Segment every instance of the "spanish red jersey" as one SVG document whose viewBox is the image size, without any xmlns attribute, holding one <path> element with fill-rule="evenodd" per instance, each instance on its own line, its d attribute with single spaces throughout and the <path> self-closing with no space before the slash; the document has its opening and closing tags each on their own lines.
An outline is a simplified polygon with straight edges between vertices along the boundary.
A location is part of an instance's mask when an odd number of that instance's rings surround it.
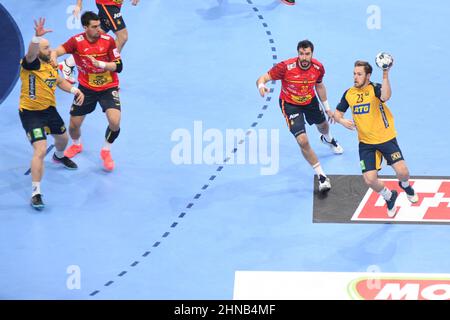
<svg viewBox="0 0 450 320">
<path fill-rule="evenodd" d="M 296 57 L 281 62 L 277 64 L 272 68 L 268 72 L 272 80 L 282 80 L 282 83 L 280 95 L 280 99 L 284 100 L 289 103 L 296 105 L 308 105 L 315 96 L 314 88 L 317 83 L 321 83 L 325 72 L 323 65 L 315 59 L 311 60 L 310 67 L 306 70 L 301 69 L 298 62 L 298 58 Z"/>
<path fill-rule="evenodd" d="M 123 2 L 123 0 L 96 0 L 96 3 L 102 5 L 114 5 L 120 7 L 122 6 Z"/>
<path fill-rule="evenodd" d="M 118 76 L 116 72 L 111 72 L 94 66 L 88 56 L 89 54 L 99 61 L 112 62 L 120 59 L 120 54 L 117 49 L 114 39 L 109 35 L 102 33 L 98 39 L 94 42 L 89 42 L 86 37 L 86 33 L 81 33 L 70 38 L 63 46 L 66 52 L 73 55 L 78 71 L 78 82 L 85 87 L 95 91 L 102 91 L 119 85 Z"/>
</svg>

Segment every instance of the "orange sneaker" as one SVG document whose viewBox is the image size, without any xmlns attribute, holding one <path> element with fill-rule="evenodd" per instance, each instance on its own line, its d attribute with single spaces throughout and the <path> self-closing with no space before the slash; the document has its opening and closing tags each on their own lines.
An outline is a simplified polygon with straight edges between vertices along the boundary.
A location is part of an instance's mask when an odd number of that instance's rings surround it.
<svg viewBox="0 0 450 320">
<path fill-rule="evenodd" d="M 78 145 L 74 144 L 73 144 L 65 150 L 64 155 L 65 156 L 69 158 L 73 158 L 76 154 L 81 153 L 83 148 L 81 144 Z"/>
<path fill-rule="evenodd" d="M 111 156 L 110 150 L 102 149 L 100 155 L 103 160 L 103 165 L 105 170 L 110 171 L 112 171 L 114 168 L 114 162 Z"/>
</svg>

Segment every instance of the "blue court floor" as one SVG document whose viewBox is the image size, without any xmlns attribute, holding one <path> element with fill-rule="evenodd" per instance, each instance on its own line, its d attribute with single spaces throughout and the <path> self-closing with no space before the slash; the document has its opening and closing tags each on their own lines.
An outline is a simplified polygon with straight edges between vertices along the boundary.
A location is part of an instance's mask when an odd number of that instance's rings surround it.
<svg viewBox="0 0 450 320">
<path fill-rule="evenodd" d="M 121 133 L 111 151 L 118 168 L 109 174 L 102 170 L 99 156 L 107 123 L 100 108 L 87 117 L 82 129 L 84 151 L 74 159 L 80 168 L 73 172 L 57 167 L 47 155 L 42 187 L 47 209 L 38 213 L 30 207 L 31 179 L 26 173 L 29 168 L 32 151 L 18 118 L 19 81 L 0 107 L 0 299 L 232 299 L 235 271 L 286 271 L 363 272 L 374 264 L 384 272 L 450 273 L 450 230 L 448 225 L 352 224 L 318 224 L 312 222 L 313 171 L 302 157 L 298 146 L 288 130 L 278 105 L 279 83 L 270 86 L 274 90 L 265 98 L 260 98 L 254 82 L 275 63 L 296 56 L 297 41 L 307 38 L 315 43 L 315 57 L 325 65 L 328 99 L 334 107 L 346 89 L 352 86 L 353 62 L 359 58 L 373 62 L 376 53 L 387 50 L 395 56 L 395 64 L 390 74 L 393 94 L 388 104 L 395 115 L 398 140 L 413 176 L 449 176 L 450 109 L 447 104 L 450 45 L 448 40 L 450 4 L 445 0 L 405 1 L 298 0 L 296 6 L 286 6 L 275 0 L 201 0 L 179 1 L 147 0 L 134 7 L 126 0 L 122 10 L 130 35 L 122 55 L 125 70 L 120 74 L 122 111 Z M 81 30 L 70 14 L 73 1 L 47 0 L 2 0 L 2 4 L 15 20 L 23 36 L 25 49 L 34 33 L 33 19 L 44 16 L 53 32 L 47 36 L 54 48 Z M 335 156 L 321 143 L 315 127 L 306 128 L 311 142 L 327 174 L 360 174 L 356 134 L 334 124 L 331 131 L 345 149 L 344 155 Z M 260 141 L 269 141 L 266 157 L 252 151 L 246 132 L 251 129 Z M 67 124 L 69 120 L 70 95 L 57 90 L 58 110 Z M 244 141 L 226 139 L 227 129 L 244 132 Z M 371 24 L 371 15 L 380 9 L 381 25 Z M 84 9 L 97 10 L 93 0 L 84 0 Z M 381 69 L 375 69 L 371 80 L 381 82 Z M 235 156 L 241 152 L 246 160 L 238 164 Z M 393 174 L 391 168 L 384 168 L 382 174 Z M 211 151 L 212 140 L 221 148 Z M 220 164 L 220 157 L 234 159 Z M 272 174 L 262 174 L 264 167 Z"/>
</svg>

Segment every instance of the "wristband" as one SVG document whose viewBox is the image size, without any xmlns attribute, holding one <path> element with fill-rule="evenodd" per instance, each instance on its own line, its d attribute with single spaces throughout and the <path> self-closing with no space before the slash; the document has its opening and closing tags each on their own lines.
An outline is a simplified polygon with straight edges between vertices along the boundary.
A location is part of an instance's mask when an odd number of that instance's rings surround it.
<svg viewBox="0 0 450 320">
<path fill-rule="evenodd" d="M 75 87 L 71 87 L 70 91 L 72 94 L 76 94 L 77 93 L 79 89 Z"/>
<path fill-rule="evenodd" d="M 322 101 L 322 104 L 327 112 L 328 111 L 330 110 L 330 106 L 327 100 L 326 101 Z"/>
<path fill-rule="evenodd" d="M 265 84 L 264 83 L 260 83 L 258 86 L 258 89 L 265 88 Z"/>
<path fill-rule="evenodd" d="M 102 61 L 99 61 L 99 68 L 105 69 L 106 67 L 106 63 Z"/>
<path fill-rule="evenodd" d="M 41 42 L 42 37 L 38 36 L 33 36 L 31 42 L 37 44 L 39 44 L 40 40 Z"/>
</svg>

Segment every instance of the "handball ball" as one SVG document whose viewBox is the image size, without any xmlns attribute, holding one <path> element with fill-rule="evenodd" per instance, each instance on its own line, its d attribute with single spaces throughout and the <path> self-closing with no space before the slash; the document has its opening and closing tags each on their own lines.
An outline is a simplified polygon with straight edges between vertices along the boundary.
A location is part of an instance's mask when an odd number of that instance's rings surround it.
<svg viewBox="0 0 450 320">
<path fill-rule="evenodd" d="M 375 60 L 377 66 L 384 70 L 388 69 L 392 66 L 393 62 L 393 58 L 391 54 L 385 52 L 381 52 L 377 54 Z"/>
</svg>

